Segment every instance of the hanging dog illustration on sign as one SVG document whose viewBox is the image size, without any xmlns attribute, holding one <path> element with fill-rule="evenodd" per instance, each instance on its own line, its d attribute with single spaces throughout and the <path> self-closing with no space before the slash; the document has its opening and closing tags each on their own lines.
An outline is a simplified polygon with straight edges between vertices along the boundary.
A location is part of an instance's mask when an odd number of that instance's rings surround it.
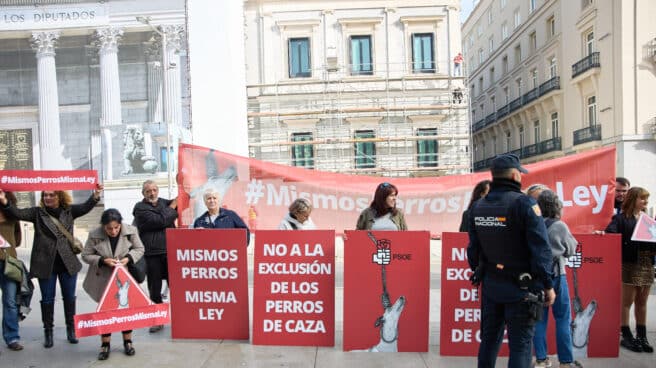
<svg viewBox="0 0 656 368">
<path fill-rule="evenodd" d="M 120 279 L 117 274 L 116 283 L 118 288 L 118 292 L 114 295 L 118 301 L 118 309 L 122 309 L 129 308 L 129 293 L 128 293 L 130 284 L 130 280 L 126 279 L 122 284 Z"/>
<path fill-rule="evenodd" d="M 597 309 L 597 304 L 596 300 L 592 300 L 584 309 L 579 292 L 579 288 L 577 274 L 577 269 L 582 267 L 582 246 L 579 242 L 575 254 L 568 259 L 567 265 L 572 271 L 574 290 L 574 297 L 573 304 L 575 315 L 571 325 L 572 333 L 573 354 L 575 358 L 587 358 L 588 354 L 589 332 L 592 319 Z"/>
<path fill-rule="evenodd" d="M 405 296 L 400 296 L 393 305 L 391 301 L 387 288 L 386 275 L 386 270 L 385 266 L 391 263 L 391 241 L 387 239 L 377 240 L 370 231 L 367 234 L 374 244 L 377 252 L 372 255 L 372 262 L 381 266 L 382 289 L 381 302 L 383 309 L 383 315 L 376 320 L 374 326 L 380 329 L 380 339 L 379 343 L 366 350 L 352 350 L 355 351 L 382 352 L 398 352 L 398 323 L 406 301 Z"/>
</svg>

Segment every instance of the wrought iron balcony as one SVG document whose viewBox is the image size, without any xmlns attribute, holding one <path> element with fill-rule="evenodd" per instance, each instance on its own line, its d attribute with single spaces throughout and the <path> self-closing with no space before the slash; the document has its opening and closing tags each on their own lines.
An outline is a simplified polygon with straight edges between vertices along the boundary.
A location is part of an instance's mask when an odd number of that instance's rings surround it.
<svg viewBox="0 0 656 368">
<path fill-rule="evenodd" d="M 522 98 L 521 96 L 517 98 L 509 103 L 509 112 L 511 112 L 511 113 L 518 109 L 522 106 Z"/>
<path fill-rule="evenodd" d="M 510 113 L 509 106 L 509 104 L 507 104 L 497 110 L 497 119 L 500 119 L 506 116 Z"/>
<path fill-rule="evenodd" d="M 590 69 L 600 67 L 599 52 L 594 52 L 572 65 L 572 79 Z"/>
<path fill-rule="evenodd" d="M 536 87 L 525 94 L 523 100 L 523 104 L 527 104 L 535 100 L 539 97 L 539 89 Z"/>
<path fill-rule="evenodd" d="M 542 96 L 554 90 L 556 90 L 560 89 L 560 80 L 559 76 L 556 76 L 543 83 L 539 86 L 539 95 Z"/>
<path fill-rule="evenodd" d="M 548 140 L 543 141 L 539 143 L 540 147 L 539 148 L 540 154 L 546 153 L 549 152 L 562 150 L 561 139 L 561 137 L 556 137 Z"/>
<path fill-rule="evenodd" d="M 486 127 L 492 124 L 497 120 L 496 116 L 496 112 L 494 112 L 485 117 L 485 125 Z"/>
<path fill-rule="evenodd" d="M 476 132 L 484 128 L 485 126 L 485 119 L 482 119 L 478 121 L 472 126 L 472 132 Z"/>
<path fill-rule="evenodd" d="M 474 162 L 474 171 L 477 171 L 485 169 L 490 167 L 491 163 L 494 158 L 495 157 L 491 157 L 486 159 Z"/>
<path fill-rule="evenodd" d="M 573 144 L 576 145 L 581 144 L 592 141 L 596 141 L 601 140 L 601 125 L 594 125 L 581 129 L 577 130 L 573 132 Z"/>
</svg>

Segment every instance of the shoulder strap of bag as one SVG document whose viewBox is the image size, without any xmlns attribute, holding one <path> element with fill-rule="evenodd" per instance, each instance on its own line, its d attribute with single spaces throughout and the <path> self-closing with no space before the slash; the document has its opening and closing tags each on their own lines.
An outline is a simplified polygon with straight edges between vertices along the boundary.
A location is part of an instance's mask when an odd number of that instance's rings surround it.
<svg viewBox="0 0 656 368">
<path fill-rule="evenodd" d="M 73 245 L 74 241 L 72 234 L 62 225 L 60 221 L 53 216 L 48 213 L 48 215 L 52 220 L 53 222 L 64 236 L 66 237 L 68 241 Z"/>
<path fill-rule="evenodd" d="M 292 228 L 292 229 L 296 230 L 298 229 L 297 225 L 292 222 L 293 221 L 288 221 L 288 222 Z"/>
</svg>

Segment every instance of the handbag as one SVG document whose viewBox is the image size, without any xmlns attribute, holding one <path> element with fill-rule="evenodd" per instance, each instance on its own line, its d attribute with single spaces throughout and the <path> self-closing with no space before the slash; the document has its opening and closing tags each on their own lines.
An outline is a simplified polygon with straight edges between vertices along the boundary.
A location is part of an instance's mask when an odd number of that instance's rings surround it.
<svg viewBox="0 0 656 368">
<path fill-rule="evenodd" d="M 53 215 L 48 214 L 61 233 L 66 237 L 74 254 L 80 254 L 84 248 L 84 246 L 80 240 L 76 238 L 63 226 L 59 220 L 52 216 Z"/>
<path fill-rule="evenodd" d="M 23 267 L 22 262 L 18 259 L 12 256 L 5 251 L 5 261 L 4 276 L 16 282 L 21 283 L 23 279 Z"/>
<path fill-rule="evenodd" d="M 127 264 L 128 271 L 131 275 L 138 283 L 142 283 L 146 277 L 146 267 L 145 256 L 143 256 L 136 262 Z M 128 234 L 128 239 L 132 242 L 132 237 Z"/>
</svg>

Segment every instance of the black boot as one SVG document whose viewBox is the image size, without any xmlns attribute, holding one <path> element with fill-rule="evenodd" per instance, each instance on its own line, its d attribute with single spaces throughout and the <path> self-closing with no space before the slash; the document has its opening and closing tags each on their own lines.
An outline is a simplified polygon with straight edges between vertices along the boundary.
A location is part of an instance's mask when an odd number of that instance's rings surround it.
<svg viewBox="0 0 656 368">
<path fill-rule="evenodd" d="M 636 340 L 644 352 L 651 353 L 653 353 L 654 349 L 649 343 L 647 339 L 646 332 L 646 326 L 644 325 L 637 325 L 636 328 L 637 336 Z"/>
<path fill-rule="evenodd" d="M 620 345 L 634 352 L 642 352 L 643 350 L 640 344 L 633 336 L 628 326 L 621 326 L 621 332 L 622 336 L 621 338 Z"/>
<path fill-rule="evenodd" d="M 74 316 L 76 312 L 76 299 L 75 298 L 71 299 L 64 299 L 64 307 L 65 317 L 67 336 L 67 340 L 72 344 L 76 344 L 80 341 L 76 338 L 74 323 Z"/>
<path fill-rule="evenodd" d="M 41 302 L 41 310 L 42 320 L 44 328 L 44 348 L 51 348 L 53 345 L 54 308 L 54 303 L 45 303 Z"/>
</svg>

